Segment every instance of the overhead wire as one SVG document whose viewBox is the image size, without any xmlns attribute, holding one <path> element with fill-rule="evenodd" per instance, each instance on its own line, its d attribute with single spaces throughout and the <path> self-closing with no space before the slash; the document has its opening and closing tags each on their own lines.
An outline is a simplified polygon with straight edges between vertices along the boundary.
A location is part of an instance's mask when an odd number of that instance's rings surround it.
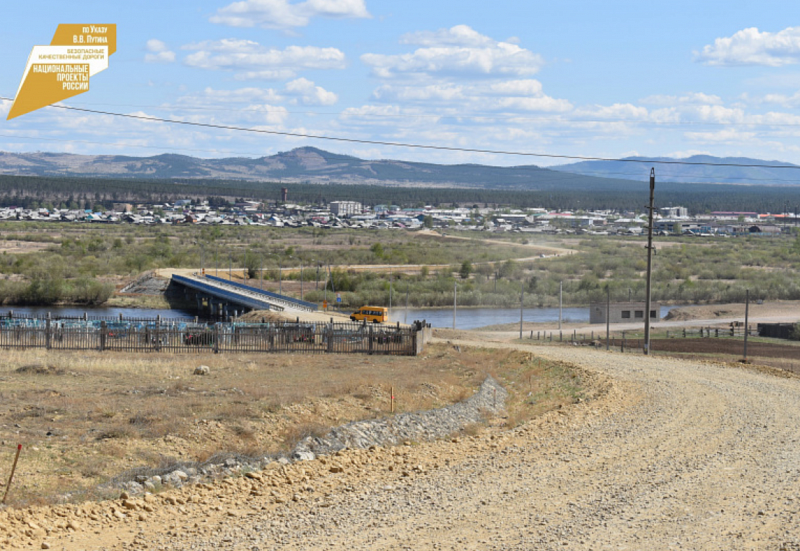
<svg viewBox="0 0 800 551">
<path fill-rule="evenodd" d="M 774 123 L 735 121 L 725 122 L 703 121 L 662 121 L 605 117 L 599 118 L 561 118 L 557 116 L 547 117 L 532 117 L 523 115 L 473 111 L 468 114 L 458 113 L 439 113 L 435 114 L 415 113 L 349 113 L 345 111 L 299 111 L 280 108 L 272 109 L 263 107 L 238 109 L 217 107 L 165 104 L 158 105 L 119 103 L 79 103 L 73 103 L 73 106 L 90 105 L 98 105 L 180 111 L 199 111 L 267 114 L 293 114 L 318 116 L 354 116 L 368 118 L 430 118 L 439 119 L 446 118 L 469 119 L 510 119 L 523 122 L 548 122 L 577 124 L 582 123 L 611 123 L 634 124 L 640 126 L 690 126 L 749 127 L 800 127 L 800 123 Z M 14 101 L 6 97 L 0 97 L 2 99 Z"/>
<path fill-rule="evenodd" d="M 125 118 L 129 119 L 164 123 L 177 125 L 292 137 L 297 137 L 346 143 L 353 143 L 405 148 L 455 152 L 477 153 L 541 158 L 567 159 L 585 161 L 612 161 L 630 163 L 693 166 L 720 166 L 750 168 L 799 169 L 798 165 L 777 165 L 746 163 L 717 163 L 670 160 L 602 157 L 514 151 L 510 150 L 498 150 L 427 144 L 351 138 L 255 128 L 180 120 L 141 115 L 120 113 L 60 105 L 49 105 L 47 109 L 58 109 Z M 12 101 L 14 99 L 0 96 L 4 100 Z"/>
</svg>

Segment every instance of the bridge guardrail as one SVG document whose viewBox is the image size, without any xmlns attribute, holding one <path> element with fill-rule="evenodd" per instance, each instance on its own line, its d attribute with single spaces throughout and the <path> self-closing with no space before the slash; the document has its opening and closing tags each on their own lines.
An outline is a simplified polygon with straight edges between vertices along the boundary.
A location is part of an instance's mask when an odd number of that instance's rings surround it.
<svg viewBox="0 0 800 551">
<path fill-rule="evenodd" d="M 209 275 L 203 276 L 207 279 L 255 293 L 265 295 L 274 299 L 290 303 L 316 312 L 319 308 L 317 304 L 267 291 L 247 285 Z"/>
<path fill-rule="evenodd" d="M 206 283 L 198 279 L 177 275 L 171 276 L 176 282 L 194 289 L 206 292 L 246 306 L 255 309 L 268 309 L 276 307 L 266 300 L 262 300 L 230 291 L 217 286 Z"/>
</svg>

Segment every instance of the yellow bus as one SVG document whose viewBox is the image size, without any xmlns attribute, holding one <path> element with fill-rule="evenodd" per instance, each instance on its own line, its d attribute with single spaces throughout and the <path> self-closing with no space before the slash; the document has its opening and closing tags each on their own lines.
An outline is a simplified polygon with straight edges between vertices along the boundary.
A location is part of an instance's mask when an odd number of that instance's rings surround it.
<svg viewBox="0 0 800 551">
<path fill-rule="evenodd" d="M 352 321 L 365 321 L 376 323 L 388 322 L 388 309 L 384 307 L 372 306 L 363 306 L 349 316 Z"/>
</svg>

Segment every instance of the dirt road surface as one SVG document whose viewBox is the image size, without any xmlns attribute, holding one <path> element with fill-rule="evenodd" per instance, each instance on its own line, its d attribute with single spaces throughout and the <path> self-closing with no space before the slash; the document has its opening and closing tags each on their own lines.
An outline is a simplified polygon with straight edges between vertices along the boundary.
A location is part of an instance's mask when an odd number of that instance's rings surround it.
<svg viewBox="0 0 800 551">
<path fill-rule="evenodd" d="M 520 346 L 539 355 L 581 366 L 596 395 L 513 429 L 489 431 L 451 441 L 365 451 L 348 451 L 339 456 L 277 468 L 238 479 L 135 500 L 61 509 L 32 523 L 40 530 L 48 524 L 64 527 L 39 538 L 53 549 L 265 550 L 270 549 L 487 549 L 667 550 L 800 549 L 800 379 L 735 367 L 567 347 L 541 347 L 496 343 L 496 347 Z M 466 346 L 485 343 L 466 340 L 452 343 Z M 77 529 L 68 528 L 74 518 Z"/>
</svg>

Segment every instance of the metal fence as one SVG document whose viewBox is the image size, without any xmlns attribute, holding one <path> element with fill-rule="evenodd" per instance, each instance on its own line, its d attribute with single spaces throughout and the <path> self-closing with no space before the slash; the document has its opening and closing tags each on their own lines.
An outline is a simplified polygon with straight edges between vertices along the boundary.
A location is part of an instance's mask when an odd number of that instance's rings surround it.
<svg viewBox="0 0 800 551">
<path fill-rule="evenodd" d="M 0 348 L 41 348 L 53 350 L 88 350 L 134 352 L 193 352 L 236 353 L 259 352 L 342 353 L 400 355 L 417 355 L 420 332 L 416 326 L 385 325 L 331 322 L 327 323 L 282 322 L 278 323 L 217 323 L 210 326 L 200 323 L 164 321 L 95 321 L 22 318 L 2 318 L 0 322 Z"/>
</svg>

